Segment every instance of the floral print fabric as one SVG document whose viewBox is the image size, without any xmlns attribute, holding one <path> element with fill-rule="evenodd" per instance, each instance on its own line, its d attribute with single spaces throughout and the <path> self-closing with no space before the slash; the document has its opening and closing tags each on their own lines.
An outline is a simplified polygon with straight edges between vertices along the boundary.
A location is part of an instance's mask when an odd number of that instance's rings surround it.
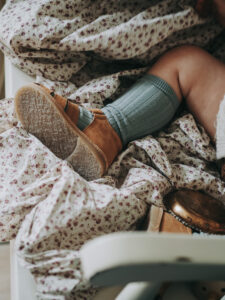
<svg viewBox="0 0 225 300">
<path fill-rule="evenodd" d="M 88 183 L 74 171 L 68 163 L 57 158 L 38 140 L 23 129 L 14 116 L 13 99 L 0 100 L 0 239 L 4 241 L 16 238 L 16 244 L 21 261 L 33 274 L 37 284 L 37 298 L 42 299 L 92 299 L 96 292 L 83 277 L 80 266 L 79 249 L 88 240 L 103 234 L 119 231 L 135 230 L 148 213 L 149 205 L 154 204 L 163 207 L 162 198 L 170 191 L 183 188 L 197 190 L 202 190 L 225 203 L 225 184 L 220 178 L 215 159 L 215 150 L 203 128 L 197 124 L 191 114 L 183 113 L 176 117 L 169 127 L 155 135 L 131 142 L 126 149 L 121 153 L 103 178 Z M 206 48 L 220 59 L 224 60 L 225 46 L 221 27 L 209 19 L 205 20 L 199 18 L 194 9 L 194 1 L 185 0 L 179 1 L 166 0 L 162 1 L 106 1 L 30 0 L 18 1 L 9 0 L 0 14 L 0 47 L 13 63 L 30 75 L 36 76 L 37 82 L 43 83 L 57 92 L 84 106 L 100 108 L 117 97 L 145 72 L 158 56 L 172 47 L 183 44 L 194 44 Z"/>
</svg>

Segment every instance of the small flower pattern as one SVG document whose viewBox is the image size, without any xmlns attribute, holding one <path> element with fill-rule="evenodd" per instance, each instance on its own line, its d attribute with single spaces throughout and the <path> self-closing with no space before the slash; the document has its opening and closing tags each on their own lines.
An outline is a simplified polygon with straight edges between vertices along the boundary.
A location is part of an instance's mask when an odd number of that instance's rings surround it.
<svg viewBox="0 0 225 300">
<path fill-rule="evenodd" d="M 93 299 L 97 290 L 90 286 L 83 276 L 80 264 L 79 248 L 88 240 L 101 235 L 113 232 L 135 230 L 146 215 L 151 204 L 163 207 L 163 197 L 172 190 L 183 189 L 201 190 L 225 203 L 225 183 L 220 178 L 216 162 L 215 150 L 203 128 L 198 124 L 190 113 L 184 112 L 174 119 L 168 128 L 153 135 L 131 142 L 112 164 L 105 176 L 89 183 L 75 172 L 67 162 L 59 159 L 38 140 L 33 136 L 25 131 L 15 117 L 13 99 L 0 100 L 0 241 L 7 241 L 16 238 L 16 246 L 22 264 L 31 270 L 37 285 L 37 299 Z M 221 27 L 212 20 L 199 18 L 194 9 L 194 0 L 170 1 L 114 1 L 28 0 L 18 1 L 8 0 L 0 14 L 0 49 L 9 57 L 12 62 L 29 75 L 36 76 L 36 81 L 44 84 L 58 93 L 85 107 L 100 108 L 107 103 L 114 100 L 143 74 L 159 55 L 173 47 L 184 44 L 193 44 L 203 47 L 225 62 L 225 45 Z"/>
</svg>

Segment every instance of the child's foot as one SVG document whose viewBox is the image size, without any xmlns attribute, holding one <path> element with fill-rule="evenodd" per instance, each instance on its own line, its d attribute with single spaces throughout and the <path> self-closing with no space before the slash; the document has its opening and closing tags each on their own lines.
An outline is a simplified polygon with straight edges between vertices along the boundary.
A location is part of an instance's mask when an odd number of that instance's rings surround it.
<svg viewBox="0 0 225 300">
<path fill-rule="evenodd" d="M 18 118 L 26 130 L 37 137 L 41 141 L 54 153 L 60 158 L 68 160 L 79 174 L 88 180 L 92 180 L 101 177 L 106 171 L 110 165 L 122 148 L 122 143 L 119 136 L 109 123 L 101 110 L 90 110 L 93 114 L 93 121 L 82 131 L 78 128 L 77 124 L 79 117 L 80 110 L 78 105 L 72 103 L 60 96 L 53 93 L 45 87 L 35 84 L 30 84 L 19 89 L 15 97 L 15 108 Z"/>
</svg>

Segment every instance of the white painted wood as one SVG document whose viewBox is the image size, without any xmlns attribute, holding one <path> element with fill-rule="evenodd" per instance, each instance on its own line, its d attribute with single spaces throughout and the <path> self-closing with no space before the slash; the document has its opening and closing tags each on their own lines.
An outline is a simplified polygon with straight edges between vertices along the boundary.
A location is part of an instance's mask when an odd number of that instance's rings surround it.
<svg viewBox="0 0 225 300">
<path fill-rule="evenodd" d="M 29 76 L 23 72 L 13 65 L 7 57 L 5 57 L 5 97 L 7 98 L 14 97 L 15 94 L 18 89 L 24 85 L 28 83 L 36 81 L 35 80 L 35 78 Z"/>
<path fill-rule="evenodd" d="M 15 242 L 11 240 L 10 245 L 10 258 L 11 280 L 11 300 L 35 300 L 35 290 L 36 292 L 35 284 L 34 280 L 29 271 L 21 266 L 18 261 L 17 256 L 15 249 Z"/>
<path fill-rule="evenodd" d="M 114 233 L 99 237 L 88 242 L 81 248 L 81 259 L 85 277 L 94 284 L 104 286 L 116 284 L 124 284 L 133 281 L 148 281 L 155 280 L 159 281 L 196 280 L 223 280 L 225 277 L 225 238 L 221 236 L 192 235 L 178 234 L 139 232 L 130 232 L 128 233 Z"/>
<path fill-rule="evenodd" d="M 35 300 L 35 284 L 33 278 L 28 270 L 20 266 L 16 254 L 14 247 L 14 241 L 10 241 L 10 266 L 11 280 L 10 278 L 11 284 L 11 300 Z M 34 78 L 30 77 L 17 68 L 10 62 L 8 58 L 5 58 L 5 97 L 8 98 L 13 97 L 18 89 L 22 86 L 30 82 L 34 82 Z"/>
<path fill-rule="evenodd" d="M 5 243 L 0 243 L 0 300 L 10 300 L 10 249 L 9 244 Z"/>
</svg>

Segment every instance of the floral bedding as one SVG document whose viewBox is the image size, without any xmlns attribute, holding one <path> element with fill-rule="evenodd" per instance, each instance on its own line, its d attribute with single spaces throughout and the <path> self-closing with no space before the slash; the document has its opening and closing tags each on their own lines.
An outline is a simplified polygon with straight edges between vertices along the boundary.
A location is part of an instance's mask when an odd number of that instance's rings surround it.
<svg viewBox="0 0 225 300">
<path fill-rule="evenodd" d="M 60 160 L 38 140 L 24 130 L 14 115 L 13 99 L 2 99 L 0 103 L 0 241 L 16 240 L 16 246 L 21 263 L 30 269 L 37 283 L 37 299 L 93 299 L 96 292 L 84 278 L 80 266 L 79 249 L 87 240 L 110 232 L 135 230 L 146 216 L 151 204 L 163 207 L 162 197 L 174 189 L 184 189 L 201 190 L 225 204 L 225 183 L 220 178 L 216 158 L 215 149 L 205 131 L 188 111 L 180 111 L 169 126 L 156 134 L 131 142 L 128 146 L 118 157 L 105 175 L 100 179 L 89 182 L 84 179 L 72 169 L 68 162 Z M 163 1 L 132 0 L 113 1 L 101 0 L 74 1 L 64 0 L 9 0 L 0 14 L 0 48 L 16 66 L 28 74 L 36 77 L 37 82 L 42 83 L 75 102 L 86 107 L 99 108 L 115 99 L 141 76 L 161 54 L 172 47 L 184 44 L 193 44 L 203 47 L 225 62 L 225 50 L 224 33 L 221 27 L 212 20 L 199 18 L 194 9 L 195 1 L 186 0 L 178 1 L 167 0 Z"/>
</svg>

